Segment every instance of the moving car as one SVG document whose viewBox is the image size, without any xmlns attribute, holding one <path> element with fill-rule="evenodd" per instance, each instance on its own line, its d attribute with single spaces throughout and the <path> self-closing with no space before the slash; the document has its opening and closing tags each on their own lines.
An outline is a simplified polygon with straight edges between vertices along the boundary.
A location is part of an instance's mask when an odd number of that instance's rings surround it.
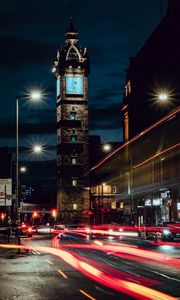
<svg viewBox="0 0 180 300">
<path fill-rule="evenodd" d="M 14 228 L 15 234 L 16 235 L 20 237 L 32 237 L 32 226 L 29 225 L 25 223 L 23 223 L 19 226 L 17 226 Z"/>
</svg>

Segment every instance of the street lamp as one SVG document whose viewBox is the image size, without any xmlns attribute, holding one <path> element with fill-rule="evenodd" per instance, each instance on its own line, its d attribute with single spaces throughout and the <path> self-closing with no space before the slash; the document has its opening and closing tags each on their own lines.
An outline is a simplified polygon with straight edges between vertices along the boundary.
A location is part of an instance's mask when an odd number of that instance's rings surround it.
<svg viewBox="0 0 180 300">
<path fill-rule="evenodd" d="M 21 174 L 22 173 L 26 173 L 27 169 L 25 166 L 21 166 L 20 169 Z"/>
<path fill-rule="evenodd" d="M 111 151 L 112 148 L 110 144 L 106 143 L 108 144 L 104 144 L 103 147 L 102 147 L 104 152 L 108 152 Z"/>
<path fill-rule="evenodd" d="M 43 149 L 43 147 L 42 146 L 37 144 L 38 145 L 34 145 L 32 151 L 33 149 L 33 152 L 38 154 L 41 153 L 42 153 Z"/>
<path fill-rule="evenodd" d="M 22 97 L 17 96 L 16 99 L 16 201 L 15 206 L 16 216 L 17 220 L 16 218 L 17 223 L 19 223 L 19 216 L 18 212 L 19 202 L 19 100 L 26 99 L 30 99 L 34 101 L 38 101 L 41 99 L 42 93 L 37 90 L 33 90 L 28 97 L 20 96 Z"/>
<path fill-rule="evenodd" d="M 158 99 L 162 102 L 166 102 L 168 99 L 168 94 L 164 92 L 162 94 L 161 92 L 158 96 Z"/>
</svg>

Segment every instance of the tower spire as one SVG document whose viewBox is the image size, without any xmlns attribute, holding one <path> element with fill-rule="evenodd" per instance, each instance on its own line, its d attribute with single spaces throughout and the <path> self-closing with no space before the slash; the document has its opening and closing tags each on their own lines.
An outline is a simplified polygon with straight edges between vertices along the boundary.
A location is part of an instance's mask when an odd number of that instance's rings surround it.
<svg viewBox="0 0 180 300">
<path fill-rule="evenodd" d="M 71 4 L 69 7 L 69 14 L 70 22 L 69 26 L 68 31 L 72 32 L 76 31 L 74 27 L 73 20 L 73 7 Z"/>
<path fill-rule="evenodd" d="M 73 18 L 74 17 L 70 16 L 70 22 L 69 27 L 67 31 L 68 32 L 72 32 L 77 33 L 77 31 L 74 26 L 73 22 Z"/>
<path fill-rule="evenodd" d="M 78 32 L 75 28 L 74 26 L 72 14 L 70 17 L 70 21 L 69 26 L 67 30 L 65 36 L 66 34 L 66 41 L 68 44 L 73 42 L 74 44 L 78 42 Z"/>
</svg>

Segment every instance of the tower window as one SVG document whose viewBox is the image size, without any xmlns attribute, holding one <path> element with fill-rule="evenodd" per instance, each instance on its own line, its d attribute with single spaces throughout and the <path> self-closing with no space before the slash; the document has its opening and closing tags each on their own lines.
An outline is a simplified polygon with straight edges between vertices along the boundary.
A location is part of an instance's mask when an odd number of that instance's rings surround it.
<svg viewBox="0 0 180 300">
<path fill-rule="evenodd" d="M 76 118 L 76 112 L 72 111 L 70 114 L 71 120 L 75 120 Z"/>
<path fill-rule="evenodd" d="M 77 203 L 73 203 L 73 210 L 76 210 L 77 208 Z"/>
<path fill-rule="evenodd" d="M 72 158 L 72 163 L 74 166 L 77 162 L 77 159 L 76 158 Z"/>
<path fill-rule="evenodd" d="M 71 137 L 71 141 L 72 143 L 76 143 L 77 139 L 77 135 L 72 135 Z"/>
<path fill-rule="evenodd" d="M 78 180 L 74 179 L 72 181 L 72 186 L 75 186 L 73 187 L 77 186 L 77 181 Z"/>
</svg>

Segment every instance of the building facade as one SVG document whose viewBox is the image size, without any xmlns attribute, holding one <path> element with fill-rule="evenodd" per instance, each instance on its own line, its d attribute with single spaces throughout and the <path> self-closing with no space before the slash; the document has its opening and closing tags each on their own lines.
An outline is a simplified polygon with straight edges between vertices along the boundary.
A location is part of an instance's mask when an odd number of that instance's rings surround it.
<svg viewBox="0 0 180 300">
<path fill-rule="evenodd" d="M 124 121 L 124 143 L 95 166 L 91 170 L 92 185 L 91 192 L 91 201 L 93 210 L 99 211 L 99 217 L 103 214 L 103 218 L 95 218 L 95 221 L 110 220 L 118 223 L 142 225 L 158 225 L 170 221 L 180 221 L 180 141 L 179 137 L 180 119 L 180 88 L 179 84 L 180 78 L 180 45 L 177 38 L 180 33 L 180 0 L 170 0 L 166 15 L 134 58 L 131 58 L 127 74 L 122 108 Z"/>
<path fill-rule="evenodd" d="M 57 90 L 57 209 L 60 218 L 64 221 L 77 221 L 81 218 L 83 211 L 89 207 L 89 149 L 88 126 L 88 87 L 89 61 L 87 51 L 87 49 L 78 46 L 78 33 L 74 28 L 73 23 L 71 18 L 70 26 L 66 33 L 65 46 L 58 50 L 53 70 L 56 78 Z"/>
<path fill-rule="evenodd" d="M 12 155 L 9 150 L 7 146 L 3 147 L 0 147 L 0 223 L 3 222 L 7 222 L 8 218 L 10 218 L 12 211 L 12 193 L 13 189 L 12 174 Z"/>
<path fill-rule="evenodd" d="M 91 190 L 91 209 L 99 215 L 95 217 L 95 222 L 101 222 L 101 210 L 104 215 L 103 220 L 109 220 L 117 223 L 143 225 L 158 225 L 164 222 L 176 221 L 180 221 L 180 142 L 179 138 L 180 108 L 176 108 L 174 111 L 168 114 L 139 134 L 113 151 L 91 169 L 91 177 L 93 180 Z"/>
<path fill-rule="evenodd" d="M 170 0 L 168 6 L 167 13 L 155 30 L 152 33 L 135 57 L 130 58 L 129 63 L 124 91 L 124 99 L 122 108 L 124 123 L 124 141 L 126 141 L 139 133 L 178 106 L 180 102 L 180 89 L 179 85 L 180 73 L 180 60 L 179 56 L 180 48 L 180 44 L 177 37 L 180 35 L 180 0 Z"/>
</svg>

